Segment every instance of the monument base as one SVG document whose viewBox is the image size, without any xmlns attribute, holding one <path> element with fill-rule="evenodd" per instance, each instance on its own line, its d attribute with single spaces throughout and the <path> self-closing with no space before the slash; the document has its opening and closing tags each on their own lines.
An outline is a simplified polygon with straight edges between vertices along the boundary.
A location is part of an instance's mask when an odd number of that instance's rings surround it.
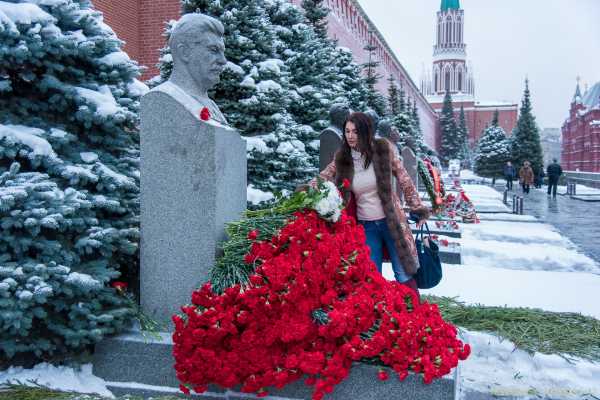
<svg viewBox="0 0 600 400">
<path fill-rule="evenodd" d="M 179 384 L 173 368 L 172 342 L 170 333 L 160 333 L 161 340 L 144 337 L 138 331 L 125 334 L 104 340 L 96 346 L 93 363 L 93 374 L 107 381 L 107 388 L 116 395 L 130 394 L 146 398 L 160 396 L 177 396 L 186 397 L 179 390 Z M 447 378 L 439 379 L 428 385 L 423 384 L 421 376 L 411 374 L 401 383 L 392 370 L 386 368 L 390 378 L 386 381 L 380 381 L 377 377 L 380 367 L 357 362 L 352 368 L 348 377 L 335 387 L 334 392 L 325 396 L 326 400 L 378 400 L 382 399 L 441 400 L 455 400 L 458 377 L 458 368 Z M 265 399 L 290 400 L 310 400 L 312 396 L 312 387 L 305 385 L 303 380 L 299 380 L 280 390 L 274 389 L 269 391 L 270 395 Z M 255 395 L 242 393 L 234 390 L 228 390 L 215 386 L 210 386 L 208 391 L 192 397 L 202 399 L 228 399 L 245 400 L 256 399 Z"/>
</svg>

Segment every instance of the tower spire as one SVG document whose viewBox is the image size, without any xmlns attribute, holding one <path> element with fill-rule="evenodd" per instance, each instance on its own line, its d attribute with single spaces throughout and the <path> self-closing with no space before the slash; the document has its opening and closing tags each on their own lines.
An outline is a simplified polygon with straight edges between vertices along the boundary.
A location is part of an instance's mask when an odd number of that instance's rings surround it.
<svg viewBox="0 0 600 400">
<path fill-rule="evenodd" d="M 573 102 L 576 103 L 580 103 L 582 99 L 582 97 L 580 87 L 580 80 L 581 80 L 580 76 L 577 76 L 576 81 L 577 81 L 575 95 L 574 93 Z"/>
<path fill-rule="evenodd" d="M 460 5 L 459 0 L 442 0 L 441 2 L 440 11 L 444 12 L 450 9 L 456 9 L 456 10 L 460 9 Z"/>
</svg>

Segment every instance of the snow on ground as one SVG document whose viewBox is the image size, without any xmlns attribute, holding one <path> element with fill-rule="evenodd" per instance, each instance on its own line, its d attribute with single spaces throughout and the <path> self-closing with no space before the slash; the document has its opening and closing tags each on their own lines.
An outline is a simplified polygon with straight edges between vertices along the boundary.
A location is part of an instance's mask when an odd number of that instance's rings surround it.
<svg viewBox="0 0 600 400">
<path fill-rule="evenodd" d="M 540 271 L 512 270 L 501 268 L 493 268 L 483 265 L 455 265 L 443 264 L 443 278 L 439 285 L 430 290 L 422 290 L 422 294 L 451 297 L 455 297 L 468 304 L 483 304 L 489 306 L 500 306 L 537 308 L 554 312 L 574 312 L 600 319 L 600 276 L 587 273 Z M 383 272 L 389 280 L 394 278 L 390 266 L 388 273 Z"/>
<path fill-rule="evenodd" d="M 600 189 L 589 187 L 580 184 L 576 184 L 576 194 L 579 195 L 600 195 Z M 567 186 L 558 186 L 557 189 L 557 193 L 566 195 L 567 193 Z"/>
<path fill-rule="evenodd" d="M 577 399 L 600 397 L 600 364 L 582 360 L 567 360 L 557 355 L 548 355 L 536 353 L 532 356 L 522 350 L 516 350 L 512 342 L 484 333 L 461 330 L 461 335 L 464 341 L 470 343 L 473 349 L 470 357 L 465 361 L 461 363 L 459 379 L 460 385 L 459 399 L 464 399 L 465 390 L 484 392 L 496 396 L 512 396 L 522 398 L 540 398 L 538 395 L 544 398 Z"/>
<path fill-rule="evenodd" d="M 8 383 L 34 385 L 35 383 L 52 389 L 64 391 L 91 394 L 95 393 L 106 397 L 113 398 L 112 394 L 106 387 L 105 381 L 97 377 L 92 374 L 92 364 L 84 364 L 80 369 L 62 366 L 56 366 L 46 363 L 41 363 L 30 369 L 24 369 L 20 367 L 11 367 L 4 371 L 0 371 L 0 385 Z"/>
</svg>

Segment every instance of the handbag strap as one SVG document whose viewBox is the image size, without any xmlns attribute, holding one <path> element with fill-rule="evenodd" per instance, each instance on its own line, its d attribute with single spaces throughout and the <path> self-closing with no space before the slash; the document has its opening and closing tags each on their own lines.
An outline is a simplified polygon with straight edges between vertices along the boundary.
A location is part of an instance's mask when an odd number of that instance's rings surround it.
<svg viewBox="0 0 600 400">
<path fill-rule="evenodd" d="M 427 223 L 424 223 L 421 227 L 419 231 L 417 232 L 416 239 L 419 239 L 420 236 L 421 240 L 424 238 L 424 233 L 425 229 L 427 230 L 427 234 L 429 239 L 431 240 L 431 234 L 428 226 Z"/>
</svg>

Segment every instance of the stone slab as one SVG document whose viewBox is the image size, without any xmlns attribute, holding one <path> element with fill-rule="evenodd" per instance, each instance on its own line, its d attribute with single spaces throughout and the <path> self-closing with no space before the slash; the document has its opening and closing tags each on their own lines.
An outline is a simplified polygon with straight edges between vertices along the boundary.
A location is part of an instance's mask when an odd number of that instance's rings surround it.
<svg viewBox="0 0 600 400">
<path fill-rule="evenodd" d="M 201 120 L 192 114 L 183 106 L 165 93 L 152 91 L 142 97 L 141 110 L 141 268 L 140 274 L 141 288 L 141 307 L 145 313 L 167 326 L 171 326 L 171 316 L 178 311 L 180 306 L 189 302 L 192 291 L 207 280 L 209 271 L 214 263 L 219 243 L 226 238 L 224 228 L 227 222 L 238 219 L 246 207 L 246 187 L 247 181 L 246 146 L 237 131 Z"/>
<path fill-rule="evenodd" d="M 441 262 L 445 264 L 461 264 L 461 253 L 459 252 L 449 252 L 440 250 L 439 254 Z"/>
<path fill-rule="evenodd" d="M 569 197 L 572 199 L 589 202 L 600 202 L 600 195 L 573 195 Z"/>
<path fill-rule="evenodd" d="M 131 394 L 147 398 L 159 395 L 174 395 L 179 386 L 173 367 L 172 344 L 169 333 L 162 334 L 161 340 L 146 339 L 136 332 L 130 333 L 107 339 L 96 346 L 93 363 L 93 374 L 105 380 L 109 389 L 116 395 Z M 380 367 L 357 362 L 352 368 L 349 376 L 335 388 L 333 393 L 324 398 L 331 400 L 345 400 L 352 399 L 377 400 L 381 399 L 448 400 L 455 400 L 458 368 L 447 378 L 437 380 L 428 385 L 424 384 L 421 377 L 411 374 L 405 381 L 400 382 L 393 371 L 387 369 L 391 379 L 383 382 L 376 377 Z M 266 399 L 291 400 L 310 400 L 312 396 L 312 388 L 305 385 L 302 379 L 280 390 L 272 389 Z M 214 386 L 210 386 L 207 393 L 196 397 L 204 399 L 254 399 L 255 396 L 241 393 L 234 390 L 227 390 Z"/>
<path fill-rule="evenodd" d="M 430 228 L 429 232 L 433 235 L 443 235 L 449 237 L 456 238 L 460 238 L 463 236 L 462 235 L 461 231 L 447 231 L 443 230 L 433 229 Z M 413 234 L 417 234 L 420 230 L 413 228 L 411 229 Z"/>
</svg>

